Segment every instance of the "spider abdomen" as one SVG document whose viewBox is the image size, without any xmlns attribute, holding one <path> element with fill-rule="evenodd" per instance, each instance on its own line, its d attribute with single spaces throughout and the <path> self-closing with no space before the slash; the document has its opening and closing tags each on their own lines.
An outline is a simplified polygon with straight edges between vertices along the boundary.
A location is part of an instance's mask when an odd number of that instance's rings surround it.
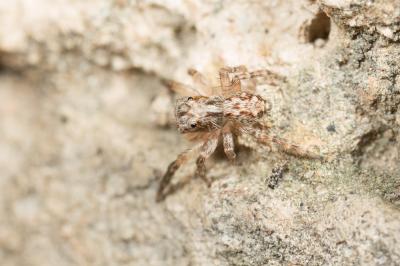
<svg viewBox="0 0 400 266">
<path fill-rule="evenodd" d="M 238 120 L 254 120 L 262 117 L 265 112 L 265 100 L 259 96 L 254 94 L 244 92 L 239 95 L 232 96 L 224 100 L 223 107 L 224 112 L 223 113 L 224 117 L 229 119 Z"/>
</svg>

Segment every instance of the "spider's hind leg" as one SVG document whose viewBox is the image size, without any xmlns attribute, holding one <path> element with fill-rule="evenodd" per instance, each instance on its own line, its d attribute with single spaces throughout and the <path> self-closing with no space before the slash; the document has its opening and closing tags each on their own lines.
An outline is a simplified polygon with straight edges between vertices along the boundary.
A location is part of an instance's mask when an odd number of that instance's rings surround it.
<svg viewBox="0 0 400 266">
<path fill-rule="evenodd" d="M 239 73 L 235 74 L 233 78 L 233 82 L 240 83 L 241 87 L 240 86 L 240 91 L 244 91 L 249 93 L 254 94 L 256 90 L 256 87 L 257 83 L 256 78 L 254 78 L 246 69 L 246 71 Z M 242 81 L 245 81 L 245 86 L 242 86 Z"/>
<path fill-rule="evenodd" d="M 321 156 L 303 148 L 296 144 L 284 138 L 279 137 L 274 135 L 270 132 L 268 127 L 264 126 L 259 123 L 253 124 L 255 125 L 243 127 L 241 130 L 243 132 L 249 134 L 255 138 L 258 142 L 266 145 L 272 147 L 274 143 L 278 150 L 288 155 L 294 156 L 299 158 L 310 159 L 321 159 Z"/>
<path fill-rule="evenodd" d="M 252 80 L 253 79 L 262 79 L 262 81 L 261 83 L 267 84 L 275 86 L 282 82 L 285 82 L 287 78 L 270 70 L 266 69 L 260 69 L 262 70 L 258 70 L 250 72 L 249 74 Z"/>
<path fill-rule="evenodd" d="M 219 70 L 219 76 L 221 85 L 222 93 L 223 96 L 228 97 L 235 94 L 240 92 L 241 90 L 241 86 L 240 79 L 239 79 L 235 77 L 231 80 L 230 74 L 237 73 L 247 72 L 247 68 L 245 66 L 241 65 L 240 66 L 232 67 L 224 67 Z"/>
</svg>

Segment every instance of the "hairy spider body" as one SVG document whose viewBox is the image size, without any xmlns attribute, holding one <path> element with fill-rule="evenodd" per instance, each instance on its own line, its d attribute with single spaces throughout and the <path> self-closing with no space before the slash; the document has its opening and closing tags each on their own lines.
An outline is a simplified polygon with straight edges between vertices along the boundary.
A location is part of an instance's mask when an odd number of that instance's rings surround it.
<svg viewBox="0 0 400 266">
<path fill-rule="evenodd" d="M 267 101 L 260 96 L 255 94 L 256 83 L 260 77 L 273 86 L 285 79 L 269 70 L 261 70 L 250 72 L 243 66 L 237 67 L 226 67 L 219 70 L 220 84 L 217 91 L 209 85 L 207 79 L 200 73 L 193 69 L 189 69 L 188 74 L 192 76 L 195 88 L 173 81 L 166 82 L 170 89 L 181 94 L 190 95 L 177 100 L 175 112 L 177 127 L 180 133 L 189 135 L 191 139 L 199 141 L 194 147 L 183 152 L 169 166 L 160 183 L 157 195 L 157 201 L 161 201 L 169 194 L 175 191 L 179 185 L 168 187 L 175 172 L 195 154 L 199 154 L 196 161 L 196 176 L 204 180 L 209 187 L 212 183 L 206 176 L 205 162 L 213 153 L 221 140 L 224 151 L 229 160 L 233 161 L 236 157 L 234 149 L 234 135 L 248 134 L 254 137 L 259 142 L 269 145 L 274 142 L 284 152 L 299 156 L 308 156 L 299 147 L 279 137 L 270 135 L 269 128 L 262 125 L 259 121 L 269 108 Z M 246 88 L 241 84 L 244 80 L 248 80 Z"/>
<path fill-rule="evenodd" d="M 250 123 L 260 118 L 264 115 L 266 101 L 259 96 L 245 92 L 238 94 L 225 99 L 219 96 L 206 97 L 204 96 L 192 96 L 179 99 L 176 106 L 176 111 L 177 127 L 180 133 L 197 132 L 202 132 L 211 131 L 223 128 L 229 122 Z"/>
<path fill-rule="evenodd" d="M 224 101 L 224 117 L 228 120 L 232 120 L 244 123 L 245 122 L 253 122 L 257 119 L 261 118 L 264 114 L 266 110 L 266 101 L 258 95 L 251 94 L 243 91 L 240 95 L 236 95 L 228 98 Z"/>
</svg>

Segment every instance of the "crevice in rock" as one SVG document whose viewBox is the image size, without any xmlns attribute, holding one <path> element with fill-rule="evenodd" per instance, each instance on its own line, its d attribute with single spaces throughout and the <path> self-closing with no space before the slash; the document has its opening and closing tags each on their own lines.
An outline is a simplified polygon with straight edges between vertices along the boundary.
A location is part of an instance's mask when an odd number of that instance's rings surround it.
<svg viewBox="0 0 400 266">
<path fill-rule="evenodd" d="M 311 21 L 308 27 L 307 31 L 306 42 L 313 43 L 317 40 L 320 39 L 324 40 L 328 40 L 331 28 L 331 21 L 330 19 L 325 12 L 321 11 L 319 11 Z"/>
<path fill-rule="evenodd" d="M 353 156 L 360 156 L 364 153 L 365 149 L 378 139 L 379 133 L 377 130 L 372 130 L 368 132 L 361 137 L 359 143 L 358 141 L 357 147 L 352 153 Z"/>
<path fill-rule="evenodd" d="M 0 54 L 0 73 L 3 73 L 4 72 L 6 68 L 5 67 L 4 59 L 4 55 L 1 51 Z"/>
</svg>

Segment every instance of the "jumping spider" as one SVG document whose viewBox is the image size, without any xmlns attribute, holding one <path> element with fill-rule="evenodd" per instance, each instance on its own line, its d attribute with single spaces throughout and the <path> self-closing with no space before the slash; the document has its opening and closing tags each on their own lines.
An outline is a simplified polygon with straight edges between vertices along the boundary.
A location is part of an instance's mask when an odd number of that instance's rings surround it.
<svg viewBox="0 0 400 266">
<path fill-rule="evenodd" d="M 175 172 L 195 154 L 199 154 L 196 161 L 197 168 L 194 174 L 204 180 L 209 187 L 212 183 L 206 176 L 205 162 L 216 149 L 221 139 L 225 154 L 230 161 L 234 161 L 236 156 L 234 149 L 234 137 L 243 134 L 247 134 L 254 137 L 256 141 L 270 146 L 273 142 L 283 152 L 300 157 L 314 157 L 306 151 L 282 138 L 272 135 L 268 127 L 260 123 L 261 117 L 268 112 L 269 103 L 260 96 L 255 94 L 257 82 L 262 78 L 266 84 L 276 85 L 286 79 L 268 70 L 260 70 L 249 72 L 245 66 L 225 67 L 219 70 L 220 87 L 211 87 L 206 78 L 199 72 L 193 69 L 188 69 L 188 74 L 192 77 L 195 87 L 191 87 L 171 80 L 167 84 L 171 90 L 180 94 L 191 96 L 178 99 L 175 108 L 175 112 L 177 127 L 180 133 L 189 135 L 190 139 L 199 141 L 195 146 L 181 153 L 168 167 L 159 185 L 156 201 L 161 201 L 175 190 L 172 186 L 168 187 Z M 242 86 L 246 80 L 247 86 Z"/>
</svg>

